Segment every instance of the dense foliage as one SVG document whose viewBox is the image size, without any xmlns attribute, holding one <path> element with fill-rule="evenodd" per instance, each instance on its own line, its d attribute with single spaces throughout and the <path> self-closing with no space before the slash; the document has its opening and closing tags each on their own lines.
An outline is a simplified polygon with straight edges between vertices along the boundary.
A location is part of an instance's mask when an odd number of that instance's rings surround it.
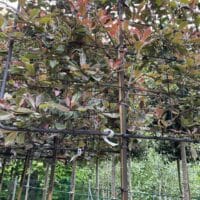
<svg viewBox="0 0 200 200">
<path fill-rule="evenodd" d="M 79 129 L 84 130 L 90 129 L 102 131 L 106 128 L 110 128 L 116 132 L 120 132 L 119 113 L 119 107 L 123 104 L 127 109 L 127 132 L 131 134 L 182 137 L 199 140 L 200 120 L 200 75 L 199 71 L 200 63 L 199 49 L 200 45 L 200 3 L 196 0 L 151 0 L 123 1 L 123 8 L 119 8 L 120 4 L 115 0 L 51 0 L 19 0 L 18 8 L 9 3 L 16 0 L 10 0 L 6 2 L 0 1 L 1 10 L 0 19 L 0 70 L 2 77 L 0 107 L 0 154 L 9 161 L 15 158 L 25 158 L 28 154 L 32 158 L 45 160 L 53 157 L 68 163 L 74 155 L 80 153 L 80 149 L 84 150 L 79 159 L 83 165 L 97 157 L 104 159 L 111 151 L 120 151 L 120 146 L 112 147 L 102 140 L 102 137 L 93 135 L 87 136 L 73 134 L 69 135 L 66 130 L 74 131 Z M 148 148 L 139 141 L 129 139 L 128 144 L 128 150 L 135 156 L 141 157 Z M 122 89 L 119 85 L 119 74 L 122 70 L 124 73 L 125 85 Z M 125 101 L 119 101 L 119 89 L 125 93 Z M 112 138 L 116 143 L 120 144 L 119 138 Z M 193 147 L 187 148 L 194 152 L 198 153 Z M 170 152 L 170 146 L 165 152 Z"/>
</svg>

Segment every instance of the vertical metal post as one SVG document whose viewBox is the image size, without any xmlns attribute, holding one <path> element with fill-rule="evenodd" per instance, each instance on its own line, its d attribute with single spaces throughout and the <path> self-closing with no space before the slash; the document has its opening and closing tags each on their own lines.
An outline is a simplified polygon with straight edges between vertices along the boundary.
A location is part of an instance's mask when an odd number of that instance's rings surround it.
<svg viewBox="0 0 200 200">
<path fill-rule="evenodd" d="M 121 136 L 122 134 L 120 145 L 121 143 L 121 149 L 120 153 L 121 161 L 121 199 L 124 200 L 128 200 L 128 187 L 127 164 L 127 140 L 124 136 L 126 133 L 126 116 L 125 97 L 125 80 L 124 75 L 125 77 L 124 70 L 124 60 L 123 37 L 123 30 L 122 26 L 123 18 L 123 6 L 124 0 L 118 0 L 118 12 L 120 24 L 119 31 L 119 40 L 118 55 L 118 59 L 122 60 L 121 61 L 121 64 L 119 68 L 119 75 L 118 73 L 119 79 L 119 100 L 120 106 L 119 104 L 120 122 L 120 130 Z"/>
</svg>

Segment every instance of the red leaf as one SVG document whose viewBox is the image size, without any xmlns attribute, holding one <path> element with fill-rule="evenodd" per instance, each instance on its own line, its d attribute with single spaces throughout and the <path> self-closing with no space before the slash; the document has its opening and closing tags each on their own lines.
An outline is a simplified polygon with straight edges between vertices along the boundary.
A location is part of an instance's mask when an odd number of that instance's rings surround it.
<svg viewBox="0 0 200 200">
<path fill-rule="evenodd" d="M 8 110 L 12 107 L 5 101 L 6 100 L 1 99 L 0 100 L 0 108 Z"/>
<path fill-rule="evenodd" d="M 157 107 L 154 112 L 154 113 L 157 118 L 161 118 L 165 111 L 164 109 Z"/>
<path fill-rule="evenodd" d="M 110 67 L 114 70 L 120 69 L 119 68 L 120 66 L 122 62 L 121 63 L 121 59 L 115 59 L 117 60 L 110 59 L 109 61 Z"/>
<path fill-rule="evenodd" d="M 112 26 L 109 28 L 108 29 L 109 32 L 112 37 L 115 37 L 117 34 L 119 30 L 119 22 L 112 23 Z"/>
<path fill-rule="evenodd" d="M 190 0 L 189 6 L 193 9 L 197 6 L 195 5 L 199 2 L 196 0 Z"/>
<path fill-rule="evenodd" d="M 105 10 L 101 10 L 98 12 L 98 16 L 100 21 L 103 25 L 107 23 L 111 20 L 111 18 L 107 13 Z"/>
<path fill-rule="evenodd" d="M 73 12 L 76 10 L 76 7 L 74 3 L 70 0 L 68 0 L 72 13 Z"/>
<path fill-rule="evenodd" d="M 130 32 L 136 35 L 139 40 L 141 40 L 142 34 L 140 30 L 138 28 L 134 27 L 135 28 L 130 29 Z"/>
<path fill-rule="evenodd" d="M 148 28 L 144 30 L 141 40 L 142 42 L 146 42 L 144 41 L 150 36 L 152 32 L 151 27 L 148 27 Z"/>
<path fill-rule="evenodd" d="M 40 17 L 44 17 L 48 14 L 43 10 L 41 10 L 39 14 Z"/>
<path fill-rule="evenodd" d="M 79 9 L 78 8 L 79 12 L 82 16 L 86 14 L 87 10 L 87 8 L 88 0 L 80 0 L 77 2 Z"/>
<path fill-rule="evenodd" d="M 71 108 L 71 98 L 67 96 L 65 99 L 66 106 L 69 108 Z"/>
</svg>

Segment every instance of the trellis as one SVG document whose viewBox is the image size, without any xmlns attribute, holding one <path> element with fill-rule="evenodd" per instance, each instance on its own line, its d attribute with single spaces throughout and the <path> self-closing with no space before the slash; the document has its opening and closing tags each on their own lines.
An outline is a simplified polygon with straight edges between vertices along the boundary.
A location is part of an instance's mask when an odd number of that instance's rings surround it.
<svg viewBox="0 0 200 200">
<path fill-rule="evenodd" d="M 187 132 L 172 130 L 174 129 L 168 130 L 174 133 L 178 133 L 183 136 L 179 137 L 153 136 L 149 136 L 140 134 L 135 134 L 127 133 L 127 129 L 126 120 L 127 116 L 126 114 L 127 110 L 126 99 L 126 91 L 131 89 L 127 88 L 124 82 L 125 77 L 124 70 L 124 61 L 123 32 L 123 28 L 120 24 L 119 37 L 119 46 L 113 50 L 118 51 L 118 58 L 121 63 L 118 72 L 118 86 L 109 86 L 112 87 L 116 87 L 119 92 L 119 97 L 117 103 L 119 103 L 120 125 L 120 133 L 115 133 L 114 138 L 118 140 L 120 144 L 116 150 L 113 150 L 113 148 L 101 149 L 91 149 L 84 148 L 83 151 L 88 152 L 99 154 L 113 153 L 120 154 L 121 164 L 121 200 L 128 200 L 128 188 L 127 165 L 127 157 L 129 152 L 127 146 L 127 144 L 130 138 L 142 139 L 149 140 L 163 140 L 180 142 L 183 146 L 185 142 L 192 143 L 200 143 L 200 140 L 192 138 L 189 136 L 185 136 Z M 21 159 L 25 159 L 24 171 L 26 171 L 28 167 L 28 163 L 30 159 L 53 159 L 53 163 L 51 171 L 50 182 L 50 186 L 48 194 L 48 200 L 52 199 L 55 166 L 56 164 L 56 160 L 64 160 L 67 158 L 57 155 L 59 151 L 64 150 L 75 152 L 77 151 L 77 148 L 68 146 L 64 147 L 58 147 L 59 143 L 59 139 L 55 136 L 54 143 L 48 148 L 43 148 L 44 151 L 49 152 L 49 151 L 53 154 L 45 156 L 41 153 L 40 157 L 34 156 L 34 152 L 41 152 L 36 148 L 28 150 L 23 147 L 15 147 L 18 149 L 24 150 L 24 153 L 18 154 L 14 157 Z M 81 136 L 89 142 L 93 140 L 97 140 L 101 141 L 103 136 L 108 136 L 103 132 L 98 130 L 82 129 L 63 130 L 53 129 L 31 128 L 21 128 L 14 126 L 7 126 L 1 123 L 0 124 L 0 129 L 4 130 L 20 132 L 31 133 L 43 133 L 52 134 L 56 133 L 60 134 L 63 139 L 67 136 L 71 136 L 74 138 Z M 2 81 L 0 94 L 0 98 L 3 99 L 6 87 L 10 65 L 12 58 L 12 53 L 13 49 L 14 41 L 13 39 L 9 39 L 8 48 L 8 54 L 6 62 Z M 118 0 L 118 13 L 119 21 L 123 21 L 124 0 Z M 8 150 L 10 149 L 5 147 L 6 148 L 1 148 L 0 156 L 6 159 L 8 156 L 10 157 L 14 155 Z M 23 172 L 20 185 L 23 186 L 25 177 Z M 154 132 L 154 129 L 150 129 L 145 132 Z M 18 194 L 18 199 L 20 199 L 22 190 Z M 16 21 L 15 21 L 13 29 L 14 31 L 16 28 Z M 172 61 L 175 59 L 163 58 L 158 59 L 166 59 Z M 20 9 L 20 6 L 18 6 L 17 13 Z M 159 92 L 151 91 L 153 93 L 157 93 Z M 133 89 L 137 91 L 137 87 Z M 91 140 L 87 137 L 92 137 Z M 166 96 L 169 94 L 162 94 Z M 130 51 L 125 53 L 131 53 Z"/>
</svg>

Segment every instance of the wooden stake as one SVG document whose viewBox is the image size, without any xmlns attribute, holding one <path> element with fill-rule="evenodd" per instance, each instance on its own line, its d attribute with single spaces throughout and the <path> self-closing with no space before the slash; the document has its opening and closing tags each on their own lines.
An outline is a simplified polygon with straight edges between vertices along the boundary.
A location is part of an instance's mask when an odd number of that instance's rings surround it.
<svg viewBox="0 0 200 200">
<path fill-rule="evenodd" d="M 3 159 L 3 160 L 1 172 L 0 177 L 0 193 L 2 189 L 4 175 L 6 162 L 6 158 Z"/>
<path fill-rule="evenodd" d="M 17 175 L 14 180 L 13 191 L 12 196 L 12 200 L 15 200 L 16 191 L 17 185 Z"/>
<path fill-rule="evenodd" d="M 48 162 L 47 164 L 46 169 L 45 173 L 46 172 L 45 176 L 45 180 L 44 184 L 43 193 L 42 200 L 46 200 L 47 196 L 47 193 L 49 181 L 49 174 L 50 166 Z"/>
<path fill-rule="evenodd" d="M 96 199 L 99 200 L 100 196 L 98 195 L 100 195 L 99 184 L 99 160 L 97 157 L 96 162 Z"/>
<path fill-rule="evenodd" d="M 131 171 L 132 167 L 132 163 L 131 160 L 132 162 L 131 157 L 129 157 L 128 160 L 128 172 L 129 176 L 128 174 L 129 178 L 129 189 L 130 195 L 129 199 L 132 200 L 133 200 L 132 184 L 132 169 Z"/>
<path fill-rule="evenodd" d="M 4 96 L 6 85 L 8 77 L 10 65 L 12 57 L 13 50 L 14 40 L 11 38 L 9 38 L 8 45 L 8 53 L 7 58 L 4 69 L 3 74 L 2 80 L 1 83 L 0 94 L 0 98 L 1 100 Z M 13 28 L 13 31 L 16 31 L 17 22 L 15 17 Z M 18 6 L 16 12 L 16 17 L 17 15 L 20 10 L 20 5 L 18 2 Z"/>
<path fill-rule="evenodd" d="M 30 180 L 32 168 L 32 160 L 30 160 L 29 162 L 29 166 L 28 169 L 29 167 L 28 171 L 28 175 L 26 187 L 25 198 L 24 200 L 28 200 L 29 189 L 30 185 Z"/>
<path fill-rule="evenodd" d="M 180 192 L 180 196 L 182 196 L 182 190 L 181 179 L 181 175 L 180 164 L 180 160 L 181 159 L 177 158 L 177 166 L 178 180 L 179 188 Z"/>
<path fill-rule="evenodd" d="M 51 166 L 50 178 L 48 192 L 47 196 L 47 200 L 52 200 L 53 198 L 54 181 L 55 177 L 56 160 L 57 152 L 57 148 L 58 138 L 55 137 L 54 140 L 54 148 L 55 148 L 53 152 L 53 160 Z"/>
<path fill-rule="evenodd" d="M 29 166 L 30 158 L 30 151 L 28 151 L 26 155 L 26 157 L 24 163 L 23 172 L 22 170 L 21 178 L 20 182 L 19 187 L 17 198 L 17 200 L 21 200 L 21 199 L 23 188 L 25 181 L 25 175 L 26 177 L 27 170 Z"/>
<path fill-rule="evenodd" d="M 128 200 L 128 186 L 127 167 L 127 138 L 125 137 L 127 128 L 126 122 L 126 118 L 125 95 L 125 80 L 124 75 L 125 77 L 124 70 L 124 58 L 123 39 L 123 30 L 122 26 L 123 16 L 122 18 L 123 12 L 123 0 L 118 0 L 118 12 L 120 23 L 119 38 L 118 57 L 118 58 L 121 62 L 119 69 L 118 78 L 119 76 L 119 100 L 120 106 L 119 104 L 120 122 L 120 132 L 122 136 L 120 141 L 121 147 L 120 155 L 121 159 L 121 196 L 122 200 Z"/>
<path fill-rule="evenodd" d="M 180 143 L 181 152 L 182 168 L 182 176 L 183 192 L 182 190 L 183 196 L 183 200 L 188 200 L 192 199 L 190 197 L 189 180 L 188 173 L 187 161 L 186 156 L 185 143 L 183 142 Z"/>
<path fill-rule="evenodd" d="M 75 159 L 72 164 L 72 168 L 71 181 L 70 187 L 69 200 L 74 200 L 75 196 L 75 188 L 76 174 L 76 168 L 77 162 Z"/>
<path fill-rule="evenodd" d="M 112 164 L 111 175 L 112 173 L 111 178 L 111 198 L 112 200 L 116 200 L 116 159 L 114 155 L 112 158 Z"/>
</svg>

